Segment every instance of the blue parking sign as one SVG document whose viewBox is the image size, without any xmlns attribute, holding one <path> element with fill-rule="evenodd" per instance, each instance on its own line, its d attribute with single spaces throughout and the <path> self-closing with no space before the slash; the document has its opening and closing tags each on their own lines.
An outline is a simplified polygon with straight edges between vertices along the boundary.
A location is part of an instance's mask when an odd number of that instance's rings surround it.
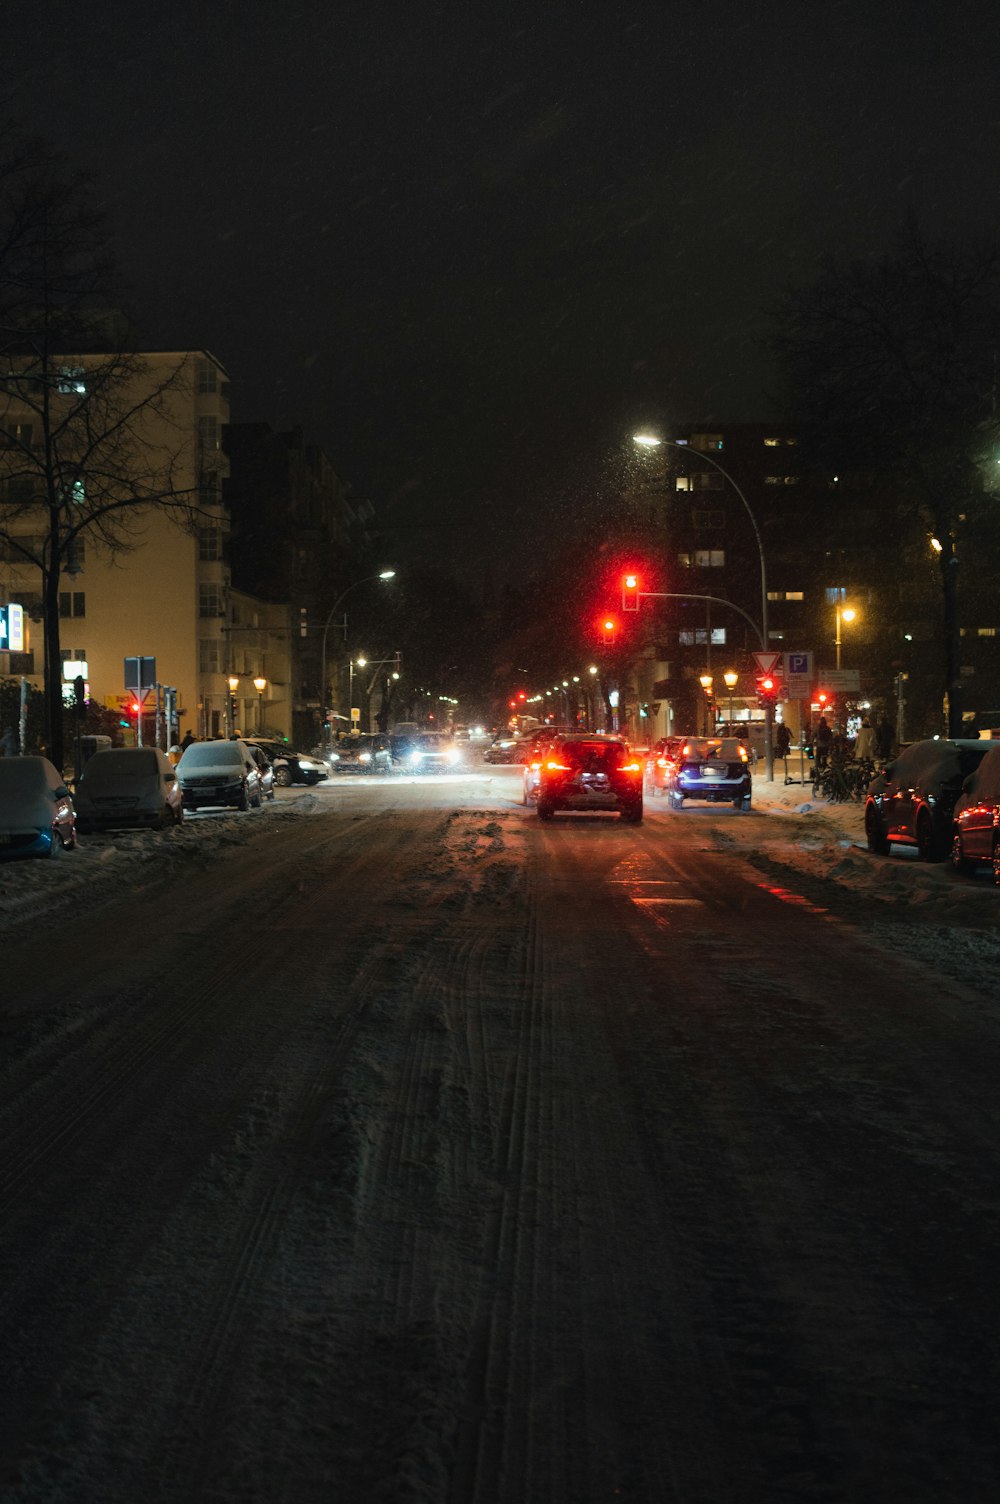
<svg viewBox="0 0 1000 1504">
<path fill-rule="evenodd" d="M 804 652 L 786 654 L 788 676 L 804 676 L 809 677 L 811 673 L 811 653 Z"/>
</svg>

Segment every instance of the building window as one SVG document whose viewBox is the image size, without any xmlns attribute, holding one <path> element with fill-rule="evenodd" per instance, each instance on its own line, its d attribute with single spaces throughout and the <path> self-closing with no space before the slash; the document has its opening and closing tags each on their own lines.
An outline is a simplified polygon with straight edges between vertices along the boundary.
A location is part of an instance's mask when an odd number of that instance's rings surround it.
<svg viewBox="0 0 1000 1504">
<path fill-rule="evenodd" d="M 85 601 L 85 592 L 59 592 L 59 610 L 61 618 L 79 618 L 86 616 Z"/>
<path fill-rule="evenodd" d="M 997 635 L 997 627 L 980 627 L 976 629 L 978 637 L 987 638 L 995 638 Z"/>
<path fill-rule="evenodd" d="M 801 591 L 769 591 L 766 598 L 771 601 L 802 601 L 805 594 Z"/>
<path fill-rule="evenodd" d="M 58 372 L 56 390 L 61 394 L 81 395 L 86 393 L 85 373 L 83 367 L 63 367 Z"/>
<path fill-rule="evenodd" d="M 678 634 L 678 643 L 683 646 L 707 645 L 709 641 L 709 636 L 706 628 L 699 628 L 695 629 L 681 629 Z M 711 631 L 710 640 L 712 646 L 724 646 L 726 642 L 726 629 L 721 627 L 713 627 Z"/>
<path fill-rule="evenodd" d="M 199 545 L 199 560 L 203 562 L 211 562 L 220 560 L 223 556 L 222 530 L 214 526 L 203 526 L 198 529 Z"/>
<path fill-rule="evenodd" d="M 201 416 L 198 420 L 199 441 L 202 454 L 212 454 L 217 452 L 219 448 L 219 426 L 218 419 L 214 416 Z"/>
<path fill-rule="evenodd" d="M 721 550 L 695 550 L 695 566 L 701 568 L 725 567 L 725 552 Z"/>
<path fill-rule="evenodd" d="M 216 368 L 212 362 L 200 358 L 197 362 L 197 390 L 199 394 L 216 393 L 218 385 Z"/>
<path fill-rule="evenodd" d="M 847 594 L 847 587 L 826 587 L 824 594 L 824 598 L 828 604 L 835 605 L 846 600 Z"/>
<path fill-rule="evenodd" d="M 712 511 L 700 510 L 692 513 L 692 523 L 695 530 L 720 529 L 725 526 L 725 513 L 721 511 Z"/>
<path fill-rule="evenodd" d="M 32 423 L 12 423 L 0 430 L 0 447 L 10 449 L 30 449 L 32 438 Z"/>
<path fill-rule="evenodd" d="M 66 549 L 65 570 L 70 575 L 80 572 L 84 567 L 86 560 L 86 539 L 82 536 L 78 535 L 69 542 Z"/>
<path fill-rule="evenodd" d="M 211 470 L 201 472 L 199 483 L 199 498 L 202 505 L 208 507 L 217 505 L 219 501 L 219 475 L 217 471 Z"/>
<path fill-rule="evenodd" d="M 677 561 L 679 568 L 688 569 L 692 567 L 692 557 L 690 553 L 686 552 L 682 552 L 677 555 Z"/>
<path fill-rule="evenodd" d="M 698 433 L 691 436 L 690 444 L 692 449 L 704 452 L 709 451 L 722 451 L 724 447 L 723 435 L 714 433 Z"/>
<path fill-rule="evenodd" d="M 199 615 L 203 618 L 224 616 L 224 605 L 222 589 L 219 584 L 203 582 L 199 587 Z"/>
<path fill-rule="evenodd" d="M 724 478 L 717 470 L 707 472 L 696 472 L 691 477 L 691 489 L 699 491 L 710 490 L 722 490 L 724 486 Z"/>
<path fill-rule="evenodd" d="M 199 672 L 204 675 L 222 673 L 222 640 L 213 638 L 207 639 L 202 638 L 199 642 Z"/>
</svg>

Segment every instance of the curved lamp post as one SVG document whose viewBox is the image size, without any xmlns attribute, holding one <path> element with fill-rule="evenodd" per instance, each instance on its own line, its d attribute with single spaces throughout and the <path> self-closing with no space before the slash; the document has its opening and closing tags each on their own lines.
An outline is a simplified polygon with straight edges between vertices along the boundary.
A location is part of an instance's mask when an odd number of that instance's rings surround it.
<svg viewBox="0 0 1000 1504">
<path fill-rule="evenodd" d="M 267 679 L 263 676 L 258 676 L 254 678 L 253 683 L 258 695 L 258 725 L 257 730 L 259 735 L 263 735 L 263 697 L 267 684 Z"/>
<path fill-rule="evenodd" d="M 839 672 L 841 665 L 841 623 L 851 623 L 856 619 L 857 613 L 855 609 L 851 607 L 842 608 L 838 602 L 836 609 L 836 629 L 835 638 L 836 668 Z"/>
<path fill-rule="evenodd" d="M 761 649 L 766 652 L 769 647 L 767 604 L 767 584 L 765 556 L 760 532 L 753 512 L 742 490 L 727 470 L 709 454 L 701 450 L 693 450 L 690 445 L 667 439 L 648 433 L 639 433 L 632 436 L 637 445 L 647 448 L 670 447 L 680 450 L 689 456 L 693 454 L 706 461 L 725 478 L 742 503 L 752 526 L 759 556 L 761 605 L 759 633 Z M 773 780 L 773 764 L 772 711 L 767 709 L 765 723 L 766 775 L 769 782 Z"/>
<path fill-rule="evenodd" d="M 395 569 L 386 569 L 375 575 L 358 580 L 346 588 L 336 600 L 328 615 L 323 630 L 321 650 L 321 679 L 320 683 L 321 717 L 321 728 L 324 746 L 327 744 L 327 686 L 326 681 L 327 637 L 334 615 L 342 603 L 351 592 L 362 585 L 376 580 L 387 581 L 395 577 Z"/>
</svg>

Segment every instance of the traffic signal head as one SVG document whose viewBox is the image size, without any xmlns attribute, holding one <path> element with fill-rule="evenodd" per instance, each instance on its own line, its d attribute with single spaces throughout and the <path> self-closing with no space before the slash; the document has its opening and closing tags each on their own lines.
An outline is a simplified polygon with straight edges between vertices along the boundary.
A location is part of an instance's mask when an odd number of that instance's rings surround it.
<svg viewBox="0 0 1000 1504">
<path fill-rule="evenodd" d="M 639 605 L 639 577 L 634 573 L 628 573 L 623 576 L 622 587 L 622 610 L 627 611 L 638 611 Z"/>
<path fill-rule="evenodd" d="M 617 619 L 609 615 L 600 619 L 600 628 L 605 644 L 611 644 L 614 640 L 618 625 Z"/>
<path fill-rule="evenodd" d="M 777 681 L 770 675 L 758 675 L 756 685 L 759 707 L 764 708 L 773 707 L 776 699 L 778 687 Z"/>
</svg>

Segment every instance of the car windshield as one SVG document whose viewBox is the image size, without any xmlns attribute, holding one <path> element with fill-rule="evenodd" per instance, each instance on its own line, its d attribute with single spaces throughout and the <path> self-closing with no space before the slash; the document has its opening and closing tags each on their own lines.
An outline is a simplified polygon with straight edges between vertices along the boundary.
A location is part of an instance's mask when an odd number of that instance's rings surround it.
<svg viewBox="0 0 1000 1504">
<path fill-rule="evenodd" d="M 181 763 L 185 770 L 196 767 L 217 766 L 242 766 L 242 759 L 240 749 L 234 742 L 204 742 L 192 744 L 183 755 Z"/>
<path fill-rule="evenodd" d="M 122 749 L 99 752 L 92 757 L 83 770 L 81 781 L 89 789 L 131 782 L 144 781 L 158 776 L 158 762 L 154 751 L 145 749 Z"/>
<path fill-rule="evenodd" d="M 415 744 L 419 750 L 432 751 L 443 749 L 450 745 L 450 739 L 442 735 L 424 734 L 415 739 Z"/>
</svg>

